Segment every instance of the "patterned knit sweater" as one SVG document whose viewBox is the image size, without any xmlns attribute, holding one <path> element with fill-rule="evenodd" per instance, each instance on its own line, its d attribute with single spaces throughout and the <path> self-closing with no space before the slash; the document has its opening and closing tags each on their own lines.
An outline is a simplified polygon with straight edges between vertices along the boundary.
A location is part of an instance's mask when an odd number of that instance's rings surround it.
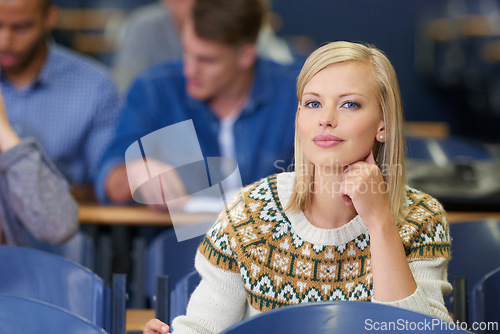
<svg viewBox="0 0 500 334">
<path fill-rule="evenodd" d="M 333 229 L 320 229 L 311 224 L 301 212 L 288 212 L 285 208 L 291 195 L 294 173 L 282 173 L 262 180 L 245 188 L 229 203 L 200 245 L 196 259 L 196 267 L 202 277 L 202 281 L 190 300 L 187 315 L 176 318 L 172 324 L 175 333 L 207 333 L 218 332 L 242 319 L 277 307 L 313 301 L 348 300 L 379 302 L 372 298 L 373 290 L 370 249 L 370 237 L 367 228 L 358 216 L 342 227 Z M 400 301 L 383 303 L 432 315 L 450 321 L 448 314 L 443 302 L 443 295 L 451 292 L 451 286 L 447 281 L 447 264 L 450 257 L 450 238 L 445 213 L 440 203 L 430 196 L 408 187 L 407 192 L 408 212 L 405 221 L 397 223 L 409 264 L 418 286 L 414 294 Z"/>
</svg>

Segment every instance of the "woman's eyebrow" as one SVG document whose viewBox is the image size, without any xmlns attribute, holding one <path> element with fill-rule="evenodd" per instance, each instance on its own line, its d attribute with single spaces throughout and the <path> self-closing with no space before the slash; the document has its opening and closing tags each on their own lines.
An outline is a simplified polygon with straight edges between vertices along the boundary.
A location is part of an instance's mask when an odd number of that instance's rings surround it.
<svg viewBox="0 0 500 334">
<path fill-rule="evenodd" d="M 357 95 L 357 96 L 366 97 L 364 94 L 355 92 L 346 92 L 348 93 L 343 93 L 338 96 L 340 98 L 344 98 L 342 97 Z M 321 95 L 317 93 L 313 92 L 305 92 L 304 91 L 303 96 L 308 95 L 312 95 L 318 97 L 322 96 Z"/>
<path fill-rule="evenodd" d="M 303 95 L 311 95 L 319 97 L 321 96 L 317 93 L 313 92 L 304 92 Z"/>
<path fill-rule="evenodd" d="M 340 97 L 340 98 L 353 95 L 357 95 L 360 96 L 365 97 L 365 95 L 361 93 L 353 92 L 347 92 L 349 93 L 344 93 L 338 96 Z"/>
</svg>

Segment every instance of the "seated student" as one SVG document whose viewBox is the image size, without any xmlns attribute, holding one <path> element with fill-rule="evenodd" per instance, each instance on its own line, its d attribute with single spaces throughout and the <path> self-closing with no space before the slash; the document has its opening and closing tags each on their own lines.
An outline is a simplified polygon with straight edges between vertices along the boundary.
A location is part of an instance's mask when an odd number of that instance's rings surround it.
<svg viewBox="0 0 500 334">
<path fill-rule="evenodd" d="M 110 72 L 96 62 L 48 40 L 48 35 L 57 23 L 58 11 L 51 0 L 0 0 L 0 81 L 10 122 L 15 132 L 22 138 L 32 137 L 37 140 L 54 163 L 70 182 L 77 185 L 91 185 L 100 156 L 112 137 L 118 114 L 118 93 Z"/>
<path fill-rule="evenodd" d="M 299 68 L 295 65 L 283 65 L 258 58 L 255 44 L 265 12 L 260 0 L 196 0 L 192 9 L 192 17 L 185 23 L 182 38 L 184 53 L 183 63 L 164 63 L 154 66 L 139 76 L 129 91 L 113 142 L 103 156 L 95 186 L 100 201 L 125 202 L 132 200 L 124 159 L 126 149 L 140 138 L 164 127 L 192 119 L 204 157 L 231 157 L 238 163 L 243 185 L 249 184 L 277 170 L 278 166 L 288 166 L 291 162 L 293 147 L 293 130 L 294 116 L 292 111 L 297 102 L 293 92 Z M 172 190 L 177 180 L 164 180 L 166 191 Z"/>
<path fill-rule="evenodd" d="M 126 24 L 123 38 L 120 42 L 115 53 L 113 68 L 116 79 L 121 91 L 126 90 L 137 75 L 149 67 L 161 62 L 177 60 L 182 57 L 182 50 L 181 36 L 182 26 L 188 19 L 193 0 L 158 0 L 158 1 L 138 8 L 132 12 Z M 277 37 L 269 23 L 264 23 L 260 30 L 257 42 L 258 51 L 261 56 L 283 63 L 293 63 L 293 57 L 289 47 L 285 41 Z"/>
<path fill-rule="evenodd" d="M 175 333 L 217 333 L 243 319 L 274 308 L 308 301 L 355 300 L 386 304 L 419 312 L 450 321 L 442 296 L 452 290 L 447 278 L 447 264 L 450 258 L 450 236 L 445 212 L 437 199 L 405 185 L 404 160 L 403 117 L 397 78 L 393 67 L 384 54 L 374 47 L 346 42 L 334 42 L 318 48 L 306 61 L 297 81 L 298 106 L 295 133 L 296 172 L 272 175 L 244 188 L 226 207 L 199 247 L 196 257 L 196 268 L 202 279 L 189 301 L 186 315 L 177 317 L 172 324 Z M 146 324 L 144 334 L 167 333 L 170 328 L 156 318 Z"/>
<path fill-rule="evenodd" d="M 28 246 L 27 232 L 40 241 L 56 244 L 66 241 L 78 231 L 77 206 L 70 193 L 68 184 L 39 146 L 33 139 L 21 140 L 13 130 L 8 121 L 2 96 L 0 91 L 0 217 L 0 244 Z"/>
</svg>

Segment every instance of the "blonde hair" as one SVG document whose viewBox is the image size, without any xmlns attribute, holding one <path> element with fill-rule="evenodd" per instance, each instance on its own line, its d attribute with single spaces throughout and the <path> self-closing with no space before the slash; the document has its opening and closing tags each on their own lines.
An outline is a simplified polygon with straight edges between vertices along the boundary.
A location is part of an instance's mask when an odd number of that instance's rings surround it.
<svg viewBox="0 0 500 334">
<path fill-rule="evenodd" d="M 387 186 L 387 197 L 389 208 L 396 221 L 400 221 L 404 218 L 405 200 L 404 136 L 403 129 L 403 117 L 400 92 L 397 78 L 394 68 L 383 52 L 372 46 L 340 41 L 327 44 L 314 51 L 305 62 L 297 79 L 297 95 L 300 105 L 302 98 L 303 90 L 307 84 L 318 72 L 331 65 L 344 62 L 353 61 L 361 62 L 370 66 L 374 80 L 378 87 L 378 98 L 382 111 L 385 124 L 385 142 L 377 144 L 374 150 L 375 161 L 381 170 Z M 296 115 L 295 130 L 295 169 L 296 175 L 290 200 L 287 209 L 294 211 L 304 210 L 310 206 L 312 202 L 311 186 L 314 181 L 314 165 L 304 156 L 298 131 L 297 121 L 300 110 L 299 108 Z"/>
</svg>

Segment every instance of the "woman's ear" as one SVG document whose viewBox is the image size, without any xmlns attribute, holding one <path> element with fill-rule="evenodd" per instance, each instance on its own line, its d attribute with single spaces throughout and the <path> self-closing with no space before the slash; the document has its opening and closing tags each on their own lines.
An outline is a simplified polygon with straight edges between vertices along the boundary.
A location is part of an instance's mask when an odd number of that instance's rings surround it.
<svg viewBox="0 0 500 334">
<path fill-rule="evenodd" d="M 379 125 L 376 135 L 376 140 L 381 143 L 385 142 L 386 139 L 385 124 L 382 119 Z"/>
</svg>

